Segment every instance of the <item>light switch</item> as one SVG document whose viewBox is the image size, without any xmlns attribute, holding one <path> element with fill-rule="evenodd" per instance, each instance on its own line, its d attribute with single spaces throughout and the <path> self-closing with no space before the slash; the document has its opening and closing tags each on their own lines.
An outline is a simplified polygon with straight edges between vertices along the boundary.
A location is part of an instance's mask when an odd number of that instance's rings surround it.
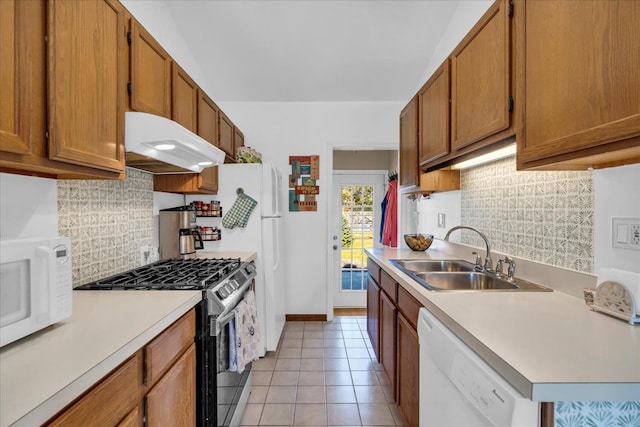
<svg viewBox="0 0 640 427">
<path fill-rule="evenodd" d="M 626 244 L 628 240 L 628 225 L 626 224 L 618 224 L 617 227 L 616 238 L 616 242 Z"/>
</svg>

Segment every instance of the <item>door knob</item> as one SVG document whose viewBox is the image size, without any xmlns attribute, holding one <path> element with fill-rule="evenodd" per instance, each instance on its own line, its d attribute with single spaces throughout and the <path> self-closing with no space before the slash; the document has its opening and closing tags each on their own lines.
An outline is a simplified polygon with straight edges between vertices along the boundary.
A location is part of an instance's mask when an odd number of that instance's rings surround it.
<svg viewBox="0 0 640 427">
<path fill-rule="evenodd" d="M 337 245 L 333 245 L 333 250 L 337 250 L 338 248 L 338 246 Z"/>
</svg>

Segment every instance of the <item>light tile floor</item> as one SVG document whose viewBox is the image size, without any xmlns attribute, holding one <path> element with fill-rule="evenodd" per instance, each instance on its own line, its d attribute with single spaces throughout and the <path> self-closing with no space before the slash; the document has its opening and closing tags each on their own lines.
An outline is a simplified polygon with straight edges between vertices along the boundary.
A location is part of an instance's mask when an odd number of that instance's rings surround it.
<svg viewBox="0 0 640 427">
<path fill-rule="evenodd" d="M 278 349 L 253 364 L 251 395 L 240 423 L 245 426 L 403 426 L 401 418 L 381 366 L 376 361 L 366 330 L 366 317 L 340 316 L 329 322 L 287 322 Z"/>
</svg>

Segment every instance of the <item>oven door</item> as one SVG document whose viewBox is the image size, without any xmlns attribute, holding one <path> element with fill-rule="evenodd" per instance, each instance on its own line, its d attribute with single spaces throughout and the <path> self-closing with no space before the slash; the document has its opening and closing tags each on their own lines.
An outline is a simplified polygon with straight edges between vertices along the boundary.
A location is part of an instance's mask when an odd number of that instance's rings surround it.
<svg viewBox="0 0 640 427">
<path fill-rule="evenodd" d="M 239 403 L 241 396 L 250 374 L 251 364 L 247 365 L 242 374 L 230 370 L 230 358 L 233 353 L 233 347 L 235 346 L 233 328 L 235 320 L 235 313 L 231 312 L 216 319 L 216 334 L 215 338 L 216 358 L 216 386 L 217 420 L 218 426 L 230 426 Z"/>
</svg>

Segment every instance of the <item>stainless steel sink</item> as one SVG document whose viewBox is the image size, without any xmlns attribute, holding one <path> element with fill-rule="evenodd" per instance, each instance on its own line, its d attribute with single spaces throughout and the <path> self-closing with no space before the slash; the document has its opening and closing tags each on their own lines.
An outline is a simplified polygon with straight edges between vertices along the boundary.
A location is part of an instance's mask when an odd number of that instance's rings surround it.
<svg viewBox="0 0 640 427">
<path fill-rule="evenodd" d="M 474 271 L 474 265 L 465 261 L 459 260 L 390 260 L 391 263 L 403 270 L 413 272 L 453 272 Z"/>
<path fill-rule="evenodd" d="M 552 289 L 519 279 L 511 281 L 506 280 L 491 274 L 475 272 L 430 273 L 423 272 L 411 274 L 418 283 L 431 290 L 440 291 L 446 290 L 459 291 L 509 291 L 550 292 Z"/>
<path fill-rule="evenodd" d="M 415 276 L 419 279 L 423 280 L 428 286 L 440 290 L 511 290 L 519 288 L 515 283 L 504 280 L 478 272 L 470 272 L 461 274 L 442 274 L 416 273 Z"/>
<path fill-rule="evenodd" d="M 396 259 L 389 261 L 425 288 L 436 291 L 518 291 L 549 292 L 551 289 L 517 278 L 511 281 L 492 273 L 474 270 L 474 264 L 460 260 L 406 260 Z"/>
</svg>

